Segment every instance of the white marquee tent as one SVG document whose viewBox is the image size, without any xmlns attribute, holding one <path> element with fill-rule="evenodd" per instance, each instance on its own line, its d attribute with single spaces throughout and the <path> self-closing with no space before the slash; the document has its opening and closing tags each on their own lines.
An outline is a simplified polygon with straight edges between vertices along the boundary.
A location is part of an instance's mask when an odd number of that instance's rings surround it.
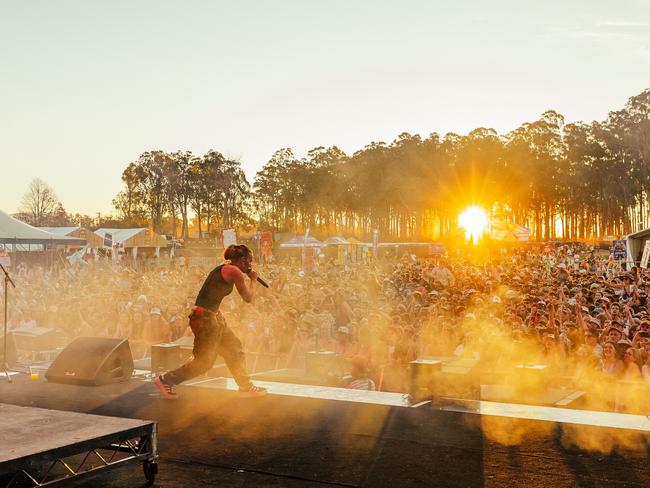
<svg viewBox="0 0 650 488">
<path fill-rule="evenodd" d="M 317 239 L 311 236 L 307 236 L 307 239 L 303 236 L 297 236 L 290 239 L 290 240 L 280 244 L 279 248 L 318 248 L 323 247 L 326 245 Z"/>
<path fill-rule="evenodd" d="M 46 231 L 32 226 L 21 221 L 0 210 L 0 244 L 11 245 L 15 248 L 19 245 L 68 245 L 72 246 L 85 245 L 86 241 L 81 239 L 58 235 Z"/>
</svg>

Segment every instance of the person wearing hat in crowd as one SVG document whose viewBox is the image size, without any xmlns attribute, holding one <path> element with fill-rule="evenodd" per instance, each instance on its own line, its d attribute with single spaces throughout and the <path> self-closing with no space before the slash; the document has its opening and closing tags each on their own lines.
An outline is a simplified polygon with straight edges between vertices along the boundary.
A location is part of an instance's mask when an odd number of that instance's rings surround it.
<svg viewBox="0 0 650 488">
<path fill-rule="evenodd" d="M 177 369 L 165 373 L 155 378 L 154 383 L 166 399 L 173 399 L 177 397 L 173 390 L 174 386 L 208 371 L 213 365 L 217 355 L 222 356 L 239 387 L 240 393 L 245 396 L 260 396 L 266 394 L 266 389 L 252 384 L 245 368 L 245 357 L 241 342 L 227 325 L 219 307 L 223 299 L 232 292 L 235 287 L 244 301 L 249 303 L 253 301 L 257 275 L 251 268 L 253 257 L 252 251 L 246 245 L 230 245 L 224 252 L 225 263 L 218 266 L 211 271 L 200 290 L 189 318 L 189 323 L 195 337 L 192 357 Z M 246 275 L 249 279 L 247 284 L 245 279 Z"/>
<path fill-rule="evenodd" d="M 376 387 L 375 383 L 368 375 L 368 360 L 362 356 L 358 355 L 351 358 L 350 362 L 351 366 L 351 372 L 343 378 L 345 388 L 352 389 L 370 391 L 375 391 Z"/>
<path fill-rule="evenodd" d="M 606 329 L 605 332 L 606 340 L 616 344 L 621 340 L 623 336 L 621 328 L 621 324 L 617 321 L 613 321 L 611 326 Z"/>
</svg>

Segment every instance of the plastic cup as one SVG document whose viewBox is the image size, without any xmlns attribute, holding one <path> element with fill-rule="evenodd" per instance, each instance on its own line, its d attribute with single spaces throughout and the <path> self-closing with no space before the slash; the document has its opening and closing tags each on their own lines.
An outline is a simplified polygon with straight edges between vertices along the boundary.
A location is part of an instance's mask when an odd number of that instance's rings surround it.
<svg viewBox="0 0 650 488">
<path fill-rule="evenodd" d="M 38 380 L 40 376 L 40 375 L 38 371 L 39 370 L 33 369 L 30 366 L 30 376 L 32 380 Z"/>
</svg>

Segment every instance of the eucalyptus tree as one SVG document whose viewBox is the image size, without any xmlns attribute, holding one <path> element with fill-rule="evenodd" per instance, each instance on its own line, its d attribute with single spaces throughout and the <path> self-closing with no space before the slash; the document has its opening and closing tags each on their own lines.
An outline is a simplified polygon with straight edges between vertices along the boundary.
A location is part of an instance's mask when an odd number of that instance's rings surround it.
<svg viewBox="0 0 650 488">
<path fill-rule="evenodd" d="M 149 215 L 152 227 L 155 232 L 161 232 L 163 219 L 167 210 L 169 209 L 169 203 L 167 199 L 166 184 L 164 169 L 170 158 L 165 152 L 157 150 L 143 153 L 135 164 L 134 170 L 137 186 L 143 198 L 143 205 Z"/>
<path fill-rule="evenodd" d="M 147 213 L 144 207 L 144 196 L 138 180 L 138 175 L 136 171 L 137 163 L 133 162 L 126 167 L 121 176 L 122 181 L 124 185 L 124 189 L 119 192 L 112 202 L 113 206 L 117 211 L 119 219 L 128 225 L 140 225 L 147 219 Z"/>
<path fill-rule="evenodd" d="M 177 212 L 181 215 L 181 236 L 186 239 L 189 237 L 189 223 L 188 214 L 193 188 L 194 178 L 193 180 L 192 168 L 196 158 L 190 151 L 177 151 L 170 154 L 165 163 L 164 170 L 164 174 L 166 182 L 166 191 L 170 209 L 173 209 L 172 214 L 174 233 L 176 233 L 175 216 Z"/>
<path fill-rule="evenodd" d="M 248 215 L 251 196 L 251 187 L 242 168 L 240 161 L 231 159 L 224 159 L 223 166 L 222 178 L 220 182 L 220 190 L 221 194 L 220 203 L 220 209 L 222 217 L 222 227 L 226 228 L 240 225 L 247 226 L 251 224 L 249 213 Z"/>
<path fill-rule="evenodd" d="M 253 185 L 255 207 L 263 220 L 268 221 L 272 226 L 274 230 L 289 230 L 297 226 L 297 218 L 294 218 L 295 202 L 302 190 L 294 186 L 296 179 L 293 174 L 297 166 L 297 161 L 290 148 L 284 148 L 275 152 L 267 164 L 256 174 Z"/>
</svg>

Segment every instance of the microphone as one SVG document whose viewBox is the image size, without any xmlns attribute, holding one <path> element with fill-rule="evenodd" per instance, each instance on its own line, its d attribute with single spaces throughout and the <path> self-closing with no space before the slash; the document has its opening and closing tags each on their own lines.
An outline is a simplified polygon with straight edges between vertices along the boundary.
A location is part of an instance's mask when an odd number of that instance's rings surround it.
<svg viewBox="0 0 650 488">
<path fill-rule="evenodd" d="M 266 288 L 269 288 L 269 286 L 263 279 L 258 276 L 256 280 L 257 280 L 258 284 L 259 283 Z M 249 272 L 253 270 L 250 267 Z"/>
</svg>

